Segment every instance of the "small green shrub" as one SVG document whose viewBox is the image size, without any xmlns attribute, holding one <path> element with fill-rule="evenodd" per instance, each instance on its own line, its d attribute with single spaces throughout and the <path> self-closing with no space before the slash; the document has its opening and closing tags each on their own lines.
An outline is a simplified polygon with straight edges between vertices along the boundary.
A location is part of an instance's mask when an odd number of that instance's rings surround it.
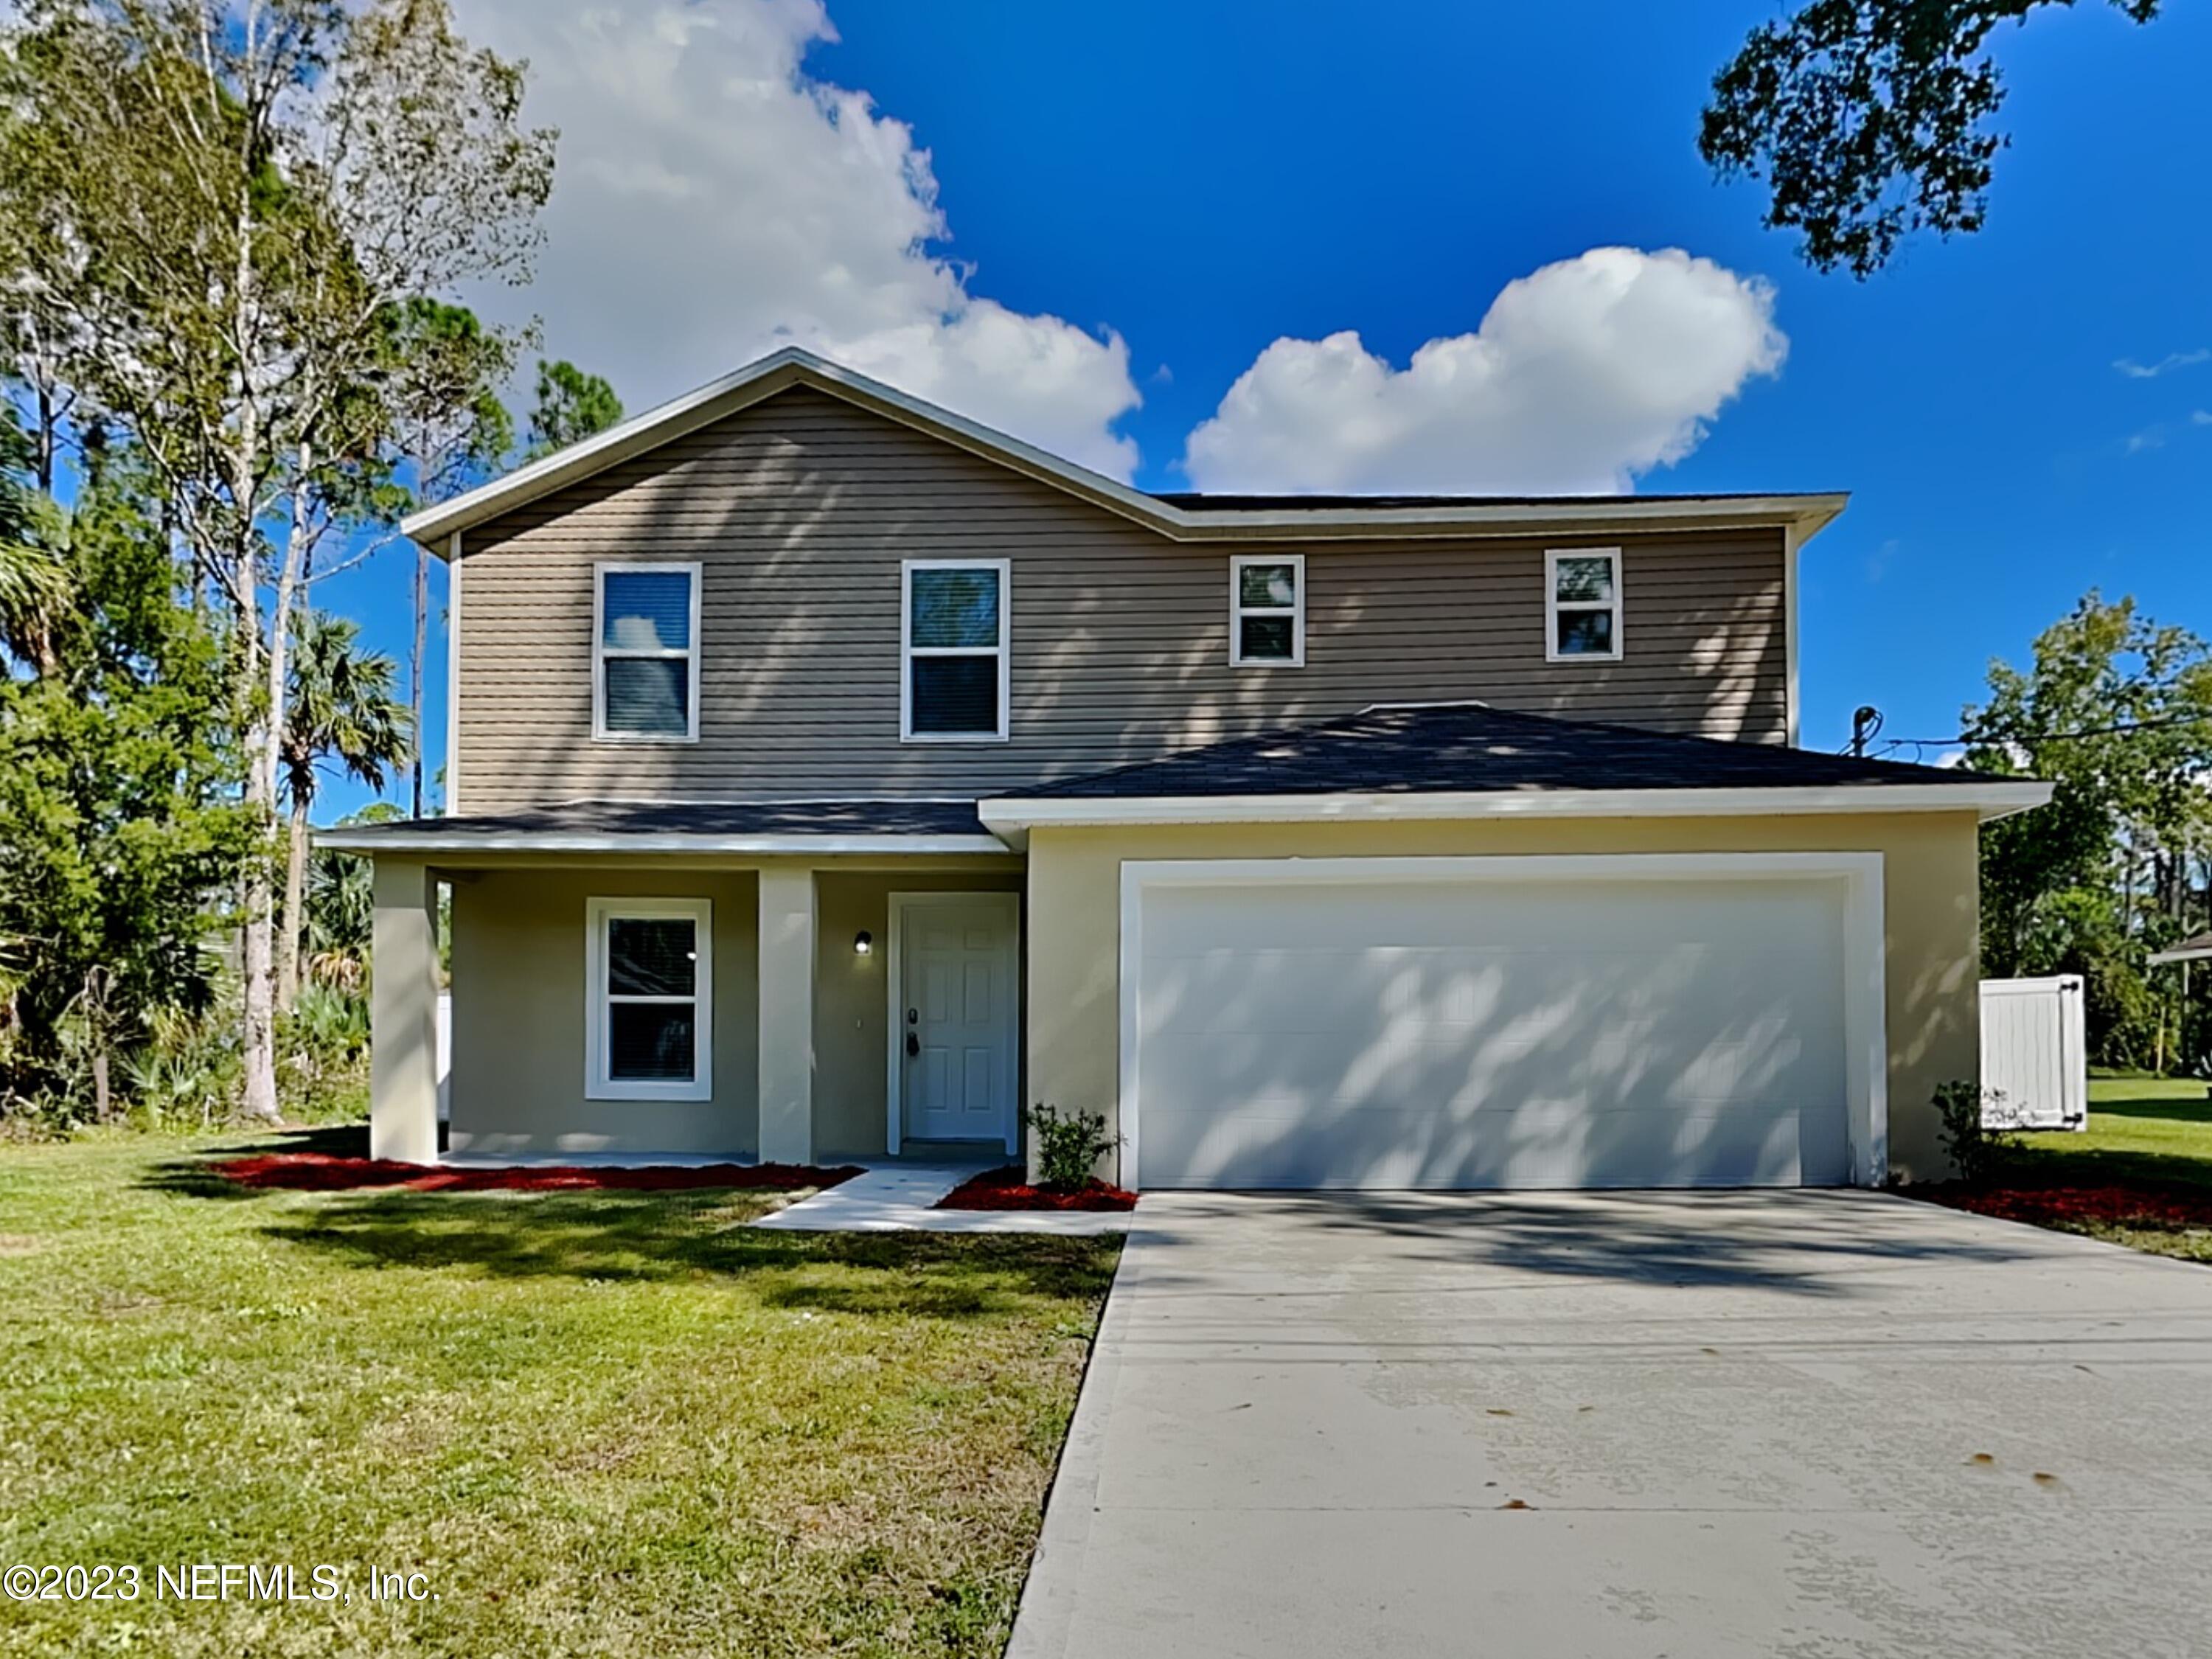
<svg viewBox="0 0 2212 1659">
<path fill-rule="evenodd" d="M 366 1104 L 370 1034 L 369 1004 L 365 991 L 317 983 L 301 989 L 291 1011 L 279 1018 L 279 1095 L 287 1117 L 297 1122 L 347 1121 L 362 1115 Z"/>
<path fill-rule="evenodd" d="M 32 1093 L 0 1096 L 0 1139 L 64 1139 L 95 1125 L 167 1131 L 203 1129 L 223 1125 L 233 1119 L 240 1093 L 241 1072 L 234 1019 L 221 1008 L 197 1012 L 172 1006 L 147 1010 L 139 1025 L 119 1032 L 108 1051 L 110 1102 L 105 1118 L 98 1109 L 92 1041 L 72 1015 L 58 1027 L 58 1051 L 69 1063 L 52 1073 L 46 1086 Z"/>
<path fill-rule="evenodd" d="M 2013 1150 L 2013 1138 L 2008 1131 L 1990 1127 L 1985 1120 L 1985 1102 L 1984 1091 L 1974 1083 L 1961 1079 L 1939 1084 L 1933 1096 L 1939 1119 L 1939 1139 L 1961 1180 L 1975 1183 L 1990 1177 L 2002 1165 Z M 1992 1091 L 1986 1103 L 2001 1107 L 2002 1094 Z"/>
<path fill-rule="evenodd" d="M 1121 1144 L 1121 1136 L 1106 1134 L 1103 1115 L 1082 1113 L 1063 1114 L 1053 1105 L 1040 1103 L 1024 1112 L 1024 1120 L 1036 1139 L 1040 1184 L 1048 1190 L 1062 1193 L 1080 1191 L 1091 1182 L 1098 1158 Z"/>
<path fill-rule="evenodd" d="M 156 1020 L 148 1042 L 131 1058 L 126 1068 L 134 1121 L 153 1129 L 210 1127 L 230 1120 L 242 1090 L 242 1067 L 234 1030 L 228 1022 L 169 1014 Z"/>
</svg>

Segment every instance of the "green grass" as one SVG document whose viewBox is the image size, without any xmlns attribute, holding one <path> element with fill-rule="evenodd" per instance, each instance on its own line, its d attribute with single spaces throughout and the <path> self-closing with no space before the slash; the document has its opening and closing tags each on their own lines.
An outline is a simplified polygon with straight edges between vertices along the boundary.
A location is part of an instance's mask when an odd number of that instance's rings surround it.
<svg viewBox="0 0 2212 1659">
<path fill-rule="evenodd" d="M 145 1590 L 132 1604 L 0 1603 L 0 1654 L 319 1655 L 996 1655 L 1002 1648 L 1118 1243 L 1108 1240 L 769 1234 L 742 1227 L 773 1200 L 745 1194 L 241 1194 L 200 1171 L 207 1142 L 119 1138 L 0 1150 L 0 1562 L 136 1564 Z M 154 1567 L 189 1562 L 279 1563 L 339 1566 L 352 1599 L 334 1603 L 155 1600 Z M 369 1567 L 423 1573 L 434 1601 L 369 1601 Z"/>
<path fill-rule="evenodd" d="M 2021 1173 L 2036 1182 L 2093 1184 L 2126 1182 L 2212 1195 L 2212 1099 L 2202 1081 L 2136 1076 L 2092 1078 L 2088 1127 L 2085 1131 L 2034 1133 L 2019 1136 Z M 2212 1263 L 2212 1227 L 2136 1225 L 2084 1219 L 2064 1224 L 2068 1229 L 2160 1254 Z"/>
<path fill-rule="evenodd" d="M 2034 1133 L 2021 1136 L 2027 1166 L 2039 1176 L 2088 1181 L 2125 1179 L 2212 1189 L 2212 1102 L 2203 1081 L 2151 1078 L 2097 1077 L 2090 1079 L 2090 1119 L 2086 1131 Z"/>
</svg>

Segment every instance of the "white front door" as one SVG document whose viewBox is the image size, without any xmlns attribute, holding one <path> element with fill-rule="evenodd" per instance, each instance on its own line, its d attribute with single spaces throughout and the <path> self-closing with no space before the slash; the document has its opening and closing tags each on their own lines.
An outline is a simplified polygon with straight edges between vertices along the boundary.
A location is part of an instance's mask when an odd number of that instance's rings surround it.
<svg viewBox="0 0 2212 1659">
<path fill-rule="evenodd" d="M 1012 1151 L 1018 1140 L 1017 1085 L 1018 898 L 1012 892 L 894 895 L 899 950 L 893 1057 L 902 1100 L 902 1137 L 914 1140 L 998 1140 Z"/>
</svg>

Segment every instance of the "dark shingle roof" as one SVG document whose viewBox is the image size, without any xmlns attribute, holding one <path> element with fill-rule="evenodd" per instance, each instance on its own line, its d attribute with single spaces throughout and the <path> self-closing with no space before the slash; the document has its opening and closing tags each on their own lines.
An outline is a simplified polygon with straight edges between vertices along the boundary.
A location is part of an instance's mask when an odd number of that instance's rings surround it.
<svg viewBox="0 0 2212 1659">
<path fill-rule="evenodd" d="M 496 835 L 751 836 L 986 836 L 972 800 L 888 799 L 728 804 L 576 801 L 496 816 L 428 817 L 343 827 L 341 833 L 348 844 L 374 842 L 399 849 L 413 841 Z"/>
<path fill-rule="evenodd" d="M 1218 795 L 1917 785 L 1989 782 L 1990 775 L 1749 743 L 1667 734 L 1638 728 L 1510 712 L 1477 703 L 1379 705 L 1345 718 L 1224 742 L 1164 758 L 1008 793 L 1008 798 L 1043 799 L 1125 799 Z"/>
</svg>

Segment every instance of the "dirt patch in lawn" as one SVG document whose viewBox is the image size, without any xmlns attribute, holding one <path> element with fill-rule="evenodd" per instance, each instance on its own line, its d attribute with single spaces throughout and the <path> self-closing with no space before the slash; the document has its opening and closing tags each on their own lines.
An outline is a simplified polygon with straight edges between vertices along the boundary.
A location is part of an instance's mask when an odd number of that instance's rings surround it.
<svg viewBox="0 0 2212 1659">
<path fill-rule="evenodd" d="M 214 1162 L 206 1168 L 227 1180 L 248 1188 L 330 1191 L 398 1188 L 416 1191 L 573 1191 L 594 1189 L 654 1191 L 726 1188 L 782 1191 L 831 1187 L 861 1173 L 858 1166 L 817 1167 L 783 1164 L 619 1167 L 535 1166 L 484 1169 L 457 1169 L 313 1152 L 291 1152 L 250 1156 Z"/>
<path fill-rule="evenodd" d="M 1027 1184 L 1024 1171 L 1017 1165 L 975 1175 L 939 1201 L 935 1208 L 950 1210 L 1128 1212 L 1135 1208 L 1137 1194 L 1096 1180 L 1077 1192 L 1055 1192 Z"/>
</svg>

